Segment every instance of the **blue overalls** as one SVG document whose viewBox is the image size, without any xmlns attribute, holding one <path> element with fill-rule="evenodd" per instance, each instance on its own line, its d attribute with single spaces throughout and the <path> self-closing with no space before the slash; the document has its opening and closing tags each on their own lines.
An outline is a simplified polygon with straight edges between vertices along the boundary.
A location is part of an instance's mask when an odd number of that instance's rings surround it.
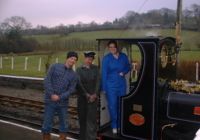
<svg viewBox="0 0 200 140">
<path fill-rule="evenodd" d="M 106 92 L 106 94 L 108 102 L 108 106 L 111 119 L 111 124 L 112 128 L 119 128 L 118 118 L 119 114 L 119 101 L 120 97 L 126 94 L 126 83 L 125 74 L 127 74 L 129 72 L 131 68 L 128 58 L 124 53 L 120 53 L 118 58 L 116 58 L 110 53 L 105 56 L 104 56 L 102 64 L 102 90 Z M 123 76 L 120 75 L 121 71 L 123 74 Z"/>
</svg>

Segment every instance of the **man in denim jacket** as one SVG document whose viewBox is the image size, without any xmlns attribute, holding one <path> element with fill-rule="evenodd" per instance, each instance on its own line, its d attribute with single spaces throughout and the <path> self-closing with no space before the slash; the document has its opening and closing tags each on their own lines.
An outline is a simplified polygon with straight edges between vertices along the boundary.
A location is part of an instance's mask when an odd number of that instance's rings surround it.
<svg viewBox="0 0 200 140">
<path fill-rule="evenodd" d="M 66 122 L 67 112 L 68 98 L 70 94 L 74 92 L 78 79 L 77 75 L 76 74 L 73 70 L 72 68 L 73 66 L 76 62 L 78 58 L 78 56 L 76 52 L 68 52 L 67 55 L 66 59 L 65 64 L 55 64 L 51 66 L 46 77 L 44 81 L 45 95 L 45 104 L 44 121 L 42 126 L 43 140 L 50 140 L 50 134 L 52 127 L 53 119 L 56 112 L 59 118 L 59 131 L 60 135 L 59 140 L 66 140 L 66 133 L 68 129 Z"/>
</svg>

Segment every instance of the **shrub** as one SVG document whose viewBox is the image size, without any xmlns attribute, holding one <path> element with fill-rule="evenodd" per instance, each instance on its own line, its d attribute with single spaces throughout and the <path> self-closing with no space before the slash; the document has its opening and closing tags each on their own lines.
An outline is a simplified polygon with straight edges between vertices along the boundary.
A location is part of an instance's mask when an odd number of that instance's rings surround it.
<svg viewBox="0 0 200 140">
<path fill-rule="evenodd" d="M 196 73 L 196 61 L 181 61 L 178 66 L 178 78 L 181 79 L 192 81 L 195 81 Z M 200 78 L 200 74 L 199 72 L 199 76 Z M 200 61 L 199 64 L 200 65 Z M 200 66 L 199 67 L 200 70 Z"/>
<path fill-rule="evenodd" d="M 0 53 L 12 53 L 10 52 L 15 53 L 30 52 L 31 52 L 35 50 L 35 48 L 39 46 L 39 43 L 34 39 L 22 39 L 24 38 L 16 40 L 2 39 L 0 41 Z"/>
</svg>

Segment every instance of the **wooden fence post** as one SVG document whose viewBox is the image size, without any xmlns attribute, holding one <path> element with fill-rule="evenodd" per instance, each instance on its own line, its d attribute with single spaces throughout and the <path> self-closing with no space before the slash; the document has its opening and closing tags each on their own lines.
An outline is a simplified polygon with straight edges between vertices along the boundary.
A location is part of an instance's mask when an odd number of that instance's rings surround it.
<svg viewBox="0 0 200 140">
<path fill-rule="evenodd" d="M 56 59 L 56 63 L 58 63 L 58 56 Z"/>
<path fill-rule="evenodd" d="M 38 67 L 38 71 L 41 71 L 41 66 L 42 58 L 40 56 Z"/>
<path fill-rule="evenodd" d="M 24 68 L 25 72 L 27 69 L 27 65 L 28 57 L 25 57 L 25 61 Z"/>
<path fill-rule="evenodd" d="M 196 81 L 200 80 L 199 79 L 199 64 L 200 63 L 196 62 Z"/>
<path fill-rule="evenodd" d="M 14 67 L 14 57 L 12 55 L 11 60 L 11 68 L 13 71 Z"/>
<path fill-rule="evenodd" d="M 0 60 L 0 69 L 4 68 L 3 67 L 3 59 L 1 55 Z"/>
<path fill-rule="evenodd" d="M 73 65 L 72 69 L 75 71 L 76 69 L 76 65 Z"/>
</svg>

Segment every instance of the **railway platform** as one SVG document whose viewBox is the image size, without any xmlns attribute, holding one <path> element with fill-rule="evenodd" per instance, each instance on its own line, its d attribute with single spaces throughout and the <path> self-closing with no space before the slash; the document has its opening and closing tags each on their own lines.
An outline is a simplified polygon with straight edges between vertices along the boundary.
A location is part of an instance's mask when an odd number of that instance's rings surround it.
<svg viewBox="0 0 200 140">
<path fill-rule="evenodd" d="M 26 126 L 19 124 L 7 121 L 1 120 L 0 118 L 0 140 L 41 140 L 42 138 L 42 137 L 41 133 L 39 129 L 32 128 L 28 126 Z M 58 140 L 58 135 L 53 133 L 52 136 L 52 140 Z M 67 139 L 71 140 L 75 140 L 76 139 L 70 138 Z"/>
</svg>

